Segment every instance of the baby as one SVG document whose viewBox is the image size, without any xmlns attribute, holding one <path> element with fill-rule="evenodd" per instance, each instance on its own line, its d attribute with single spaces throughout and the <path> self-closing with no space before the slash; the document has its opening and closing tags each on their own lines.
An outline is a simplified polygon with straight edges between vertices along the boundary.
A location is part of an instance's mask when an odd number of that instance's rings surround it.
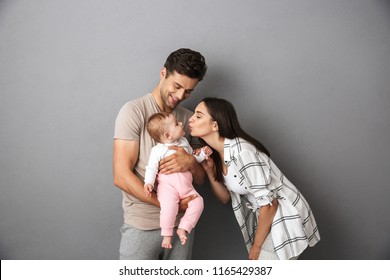
<svg viewBox="0 0 390 280">
<path fill-rule="evenodd" d="M 158 174 L 159 162 L 162 159 L 176 152 L 175 150 L 169 149 L 169 146 L 178 146 L 182 147 L 190 154 L 194 155 L 198 162 L 202 161 L 213 152 L 207 145 L 195 154 L 193 154 L 193 150 L 185 137 L 185 133 L 181 122 L 178 122 L 173 114 L 163 113 L 156 113 L 149 118 L 147 126 L 148 131 L 151 136 L 158 144 L 152 148 L 145 174 L 144 189 L 147 196 L 150 196 L 153 189 L 156 178 L 158 183 L 157 192 L 157 197 L 160 203 L 161 210 L 160 215 L 160 219 L 161 235 L 163 236 L 162 247 L 172 249 L 172 238 L 175 220 L 178 213 L 179 201 L 184 198 L 191 195 L 197 195 L 196 198 L 190 201 L 183 217 L 181 218 L 180 223 L 176 232 L 180 239 L 182 245 L 186 244 L 187 236 L 195 226 L 199 219 L 204 207 L 203 202 L 203 198 L 197 193 L 192 184 L 193 179 L 190 171 L 166 175 L 162 174 Z"/>
</svg>

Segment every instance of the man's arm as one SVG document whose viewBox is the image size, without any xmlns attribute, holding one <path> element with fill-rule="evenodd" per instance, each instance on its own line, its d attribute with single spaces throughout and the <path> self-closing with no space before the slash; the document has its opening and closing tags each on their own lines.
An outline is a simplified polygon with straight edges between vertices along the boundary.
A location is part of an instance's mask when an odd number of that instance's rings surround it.
<svg viewBox="0 0 390 280">
<path fill-rule="evenodd" d="M 154 193 L 149 197 L 145 196 L 144 189 L 144 183 L 134 174 L 133 169 L 138 159 L 139 153 L 139 141 L 134 141 L 114 139 L 114 143 L 113 164 L 113 168 L 114 182 L 115 186 L 141 200 L 149 203 L 159 207 L 160 206 L 155 194 Z"/>
</svg>

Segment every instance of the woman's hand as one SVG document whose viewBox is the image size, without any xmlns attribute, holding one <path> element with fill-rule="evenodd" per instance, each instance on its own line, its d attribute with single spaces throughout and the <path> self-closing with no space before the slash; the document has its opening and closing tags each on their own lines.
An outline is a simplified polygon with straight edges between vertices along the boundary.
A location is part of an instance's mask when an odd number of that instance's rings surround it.
<svg viewBox="0 0 390 280">
<path fill-rule="evenodd" d="M 201 165 L 207 174 L 208 175 L 212 175 L 214 176 L 215 167 L 214 160 L 208 156 L 207 155 L 205 159 L 201 164 Z"/>
<path fill-rule="evenodd" d="M 249 259 L 253 260 L 254 259 L 258 259 L 260 254 L 261 248 L 265 240 L 270 233 L 272 223 L 275 215 L 278 209 L 278 200 L 275 198 L 270 204 L 260 207 L 258 220 L 258 224 L 253 244 L 249 254 Z"/>
<path fill-rule="evenodd" d="M 252 246 L 252 247 L 249 254 L 249 260 L 258 260 L 260 255 L 261 248 L 256 246 Z"/>
</svg>

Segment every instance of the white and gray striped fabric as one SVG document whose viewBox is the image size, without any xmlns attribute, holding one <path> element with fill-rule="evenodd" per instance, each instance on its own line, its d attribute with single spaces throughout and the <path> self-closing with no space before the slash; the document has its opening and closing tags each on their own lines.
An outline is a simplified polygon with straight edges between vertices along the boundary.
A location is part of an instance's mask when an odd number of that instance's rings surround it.
<svg viewBox="0 0 390 280">
<path fill-rule="evenodd" d="M 248 252 L 252 245 L 256 231 L 259 212 L 260 207 L 271 203 L 274 198 L 278 199 L 279 206 L 274 218 L 271 230 L 272 240 L 274 244 L 276 252 L 280 260 L 286 260 L 300 255 L 308 246 L 313 247 L 320 239 L 318 228 L 313 214 L 308 203 L 303 196 L 297 189 L 282 173 L 269 157 L 257 149 L 253 145 L 241 138 L 225 139 L 224 152 L 224 157 L 225 163 L 228 167 L 228 173 L 236 179 L 235 183 L 247 190 L 256 198 L 257 205 L 253 205 L 253 200 L 248 200 L 248 195 L 244 195 L 234 192 L 227 186 L 230 191 L 233 209 L 244 239 Z M 231 179 L 226 183 L 232 184 Z"/>
</svg>

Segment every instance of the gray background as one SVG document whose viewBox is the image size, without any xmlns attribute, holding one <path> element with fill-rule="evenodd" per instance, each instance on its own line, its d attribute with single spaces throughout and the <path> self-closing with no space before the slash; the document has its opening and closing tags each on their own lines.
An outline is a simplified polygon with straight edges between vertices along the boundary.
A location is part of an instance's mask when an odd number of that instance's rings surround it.
<svg viewBox="0 0 390 280">
<path fill-rule="evenodd" d="M 194 1 L 45 0 L 27 1 L 8 0 L 0 3 L 0 259 L 117 259 L 122 220 L 121 193 L 112 183 L 112 152 L 114 121 L 120 107 L 127 101 L 150 92 L 159 80 L 159 71 L 169 53 L 181 47 L 189 47 L 204 53 L 209 67 L 208 74 L 185 105 L 192 110 L 199 100 L 206 96 L 224 97 L 234 103 L 244 128 L 264 143 L 270 150 L 276 163 L 303 193 L 311 205 L 319 225 L 322 241 L 302 255 L 302 259 L 390 259 L 390 253 L 390 148 L 390 3 L 386 1 L 341 0 L 335 1 L 253 1 L 200 0 Z M 206 185 L 199 190 L 205 198 L 205 210 L 196 231 L 193 259 L 246 259 L 247 255 L 230 206 L 219 204 Z"/>
</svg>

